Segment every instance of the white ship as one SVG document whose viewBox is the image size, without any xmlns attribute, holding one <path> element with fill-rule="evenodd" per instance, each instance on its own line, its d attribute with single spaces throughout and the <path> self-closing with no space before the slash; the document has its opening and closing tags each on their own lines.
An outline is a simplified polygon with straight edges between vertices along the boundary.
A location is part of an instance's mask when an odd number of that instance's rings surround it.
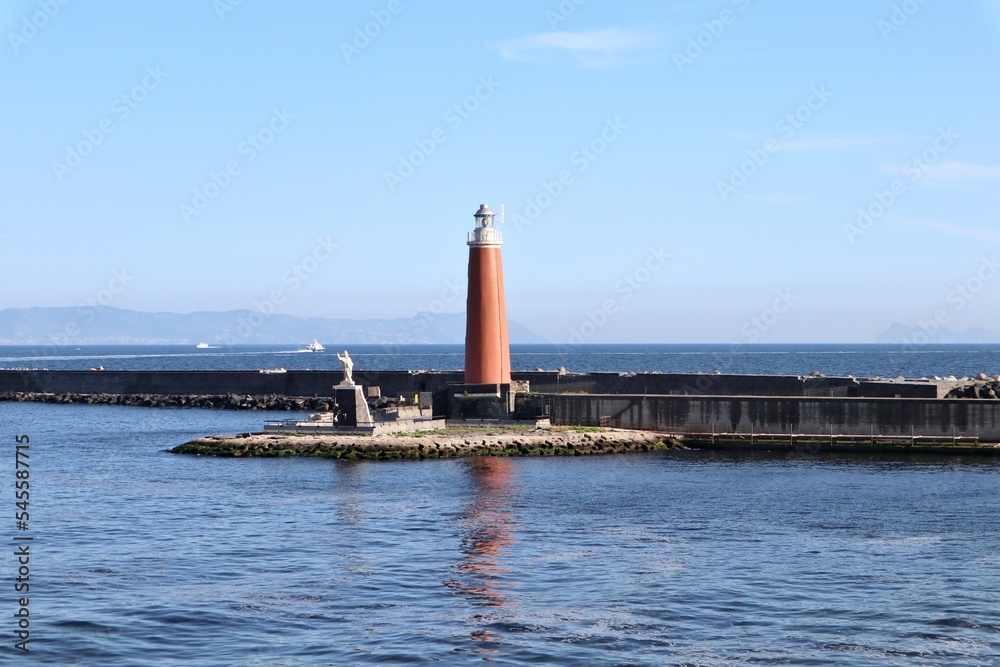
<svg viewBox="0 0 1000 667">
<path fill-rule="evenodd" d="M 197 350 L 198 349 L 206 349 L 210 348 L 210 344 L 203 342 L 201 342 L 196 345 Z"/>
<path fill-rule="evenodd" d="M 314 341 L 306 346 L 306 349 L 311 352 L 320 352 L 325 350 L 325 347 L 319 343 L 315 338 Z"/>
</svg>

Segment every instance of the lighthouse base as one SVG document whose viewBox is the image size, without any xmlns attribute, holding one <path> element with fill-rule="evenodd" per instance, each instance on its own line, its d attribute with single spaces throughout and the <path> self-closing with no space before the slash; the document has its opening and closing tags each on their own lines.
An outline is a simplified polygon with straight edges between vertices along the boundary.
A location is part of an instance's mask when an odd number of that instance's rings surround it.
<svg viewBox="0 0 1000 667">
<path fill-rule="evenodd" d="M 434 398 L 435 411 L 445 414 L 448 419 L 461 420 L 508 420 L 513 417 L 515 410 L 515 400 L 517 393 L 524 393 L 528 391 L 528 382 L 513 382 L 508 384 L 450 384 L 447 388 L 435 393 Z"/>
</svg>

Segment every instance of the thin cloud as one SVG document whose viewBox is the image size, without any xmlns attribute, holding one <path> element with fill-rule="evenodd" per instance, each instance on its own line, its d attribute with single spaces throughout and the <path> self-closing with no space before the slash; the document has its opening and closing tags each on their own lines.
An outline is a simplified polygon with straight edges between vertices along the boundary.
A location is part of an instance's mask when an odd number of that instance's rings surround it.
<svg viewBox="0 0 1000 667">
<path fill-rule="evenodd" d="M 815 208 L 814 203 L 807 198 L 795 195 L 777 193 L 768 195 L 740 195 L 740 198 L 747 200 L 796 208 L 809 209 Z"/>
<path fill-rule="evenodd" d="M 594 69 L 608 69 L 626 63 L 628 59 L 627 55 L 636 55 L 649 49 L 653 44 L 653 38 L 641 32 L 612 29 L 585 32 L 571 32 L 555 31 L 501 42 L 495 46 L 505 59 L 523 62 L 541 61 L 562 55 L 572 56 L 583 66 Z"/>
<path fill-rule="evenodd" d="M 778 141 L 778 151 L 785 152 L 828 152 L 853 150 L 870 146 L 892 143 L 887 139 L 865 138 L 832 138 L 828 139 Z"/>
<path fill-rule="evenodd" d="M 1000 231 L 995 230 L 963 226 L 947 221 L 912 218 L 903 218 L 891 215 L 886 218 L 898 226 L 922 229 L 939 232 L 945 235 L 972 239 L 994 243 L 1000 242 Z"/>
<path fill-rule="evenodd" d="M 1000 165 L 979 164 L 951 161 L 928 165 L 919 165 L 910 161 L 904 165 L 884 165 L 880 170 L 893 175 L 903 175 L 913 177 L 919 171 L 921 180 L 930 184 L 939 185 L 980 181 L 1000 181 Z"/>
</svg>

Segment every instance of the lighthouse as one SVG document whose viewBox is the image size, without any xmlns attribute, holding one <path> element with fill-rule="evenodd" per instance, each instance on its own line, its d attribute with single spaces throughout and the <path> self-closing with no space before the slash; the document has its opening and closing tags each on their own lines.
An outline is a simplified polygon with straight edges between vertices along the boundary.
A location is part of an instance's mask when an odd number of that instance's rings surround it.
<svg viewBox="0 0 1000 667">
<path fill-rule="evenodd" d="M 465 351 L 465 385 L 511 385 L 510 354 L 504 290 L 502 260 L 501 256 L 502 234 L 494 225 L 495 214 L 483 203 L 475 214 L 475 229 L 468 234 L 469 257 L 468 274 L 467 319 Z"/>
</svg>

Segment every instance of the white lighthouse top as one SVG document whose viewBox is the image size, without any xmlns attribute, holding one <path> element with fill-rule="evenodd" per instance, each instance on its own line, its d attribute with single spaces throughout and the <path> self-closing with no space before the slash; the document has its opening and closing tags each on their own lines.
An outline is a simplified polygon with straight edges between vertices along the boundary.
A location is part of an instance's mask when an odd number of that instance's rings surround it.
<svg viewBox="0 0 1000 667">
<path fill-rule="evenodd" d="M 488 205 L 484 203 L 474 215 L 476 222 L 476 228 L 468 234 L 468 245 L 477 247 L 492 246 L 498 246 L 502 245 L 502 233 L 494 227 L 494 219 L 495 213 L 490 210 Z"/>
</svg>

